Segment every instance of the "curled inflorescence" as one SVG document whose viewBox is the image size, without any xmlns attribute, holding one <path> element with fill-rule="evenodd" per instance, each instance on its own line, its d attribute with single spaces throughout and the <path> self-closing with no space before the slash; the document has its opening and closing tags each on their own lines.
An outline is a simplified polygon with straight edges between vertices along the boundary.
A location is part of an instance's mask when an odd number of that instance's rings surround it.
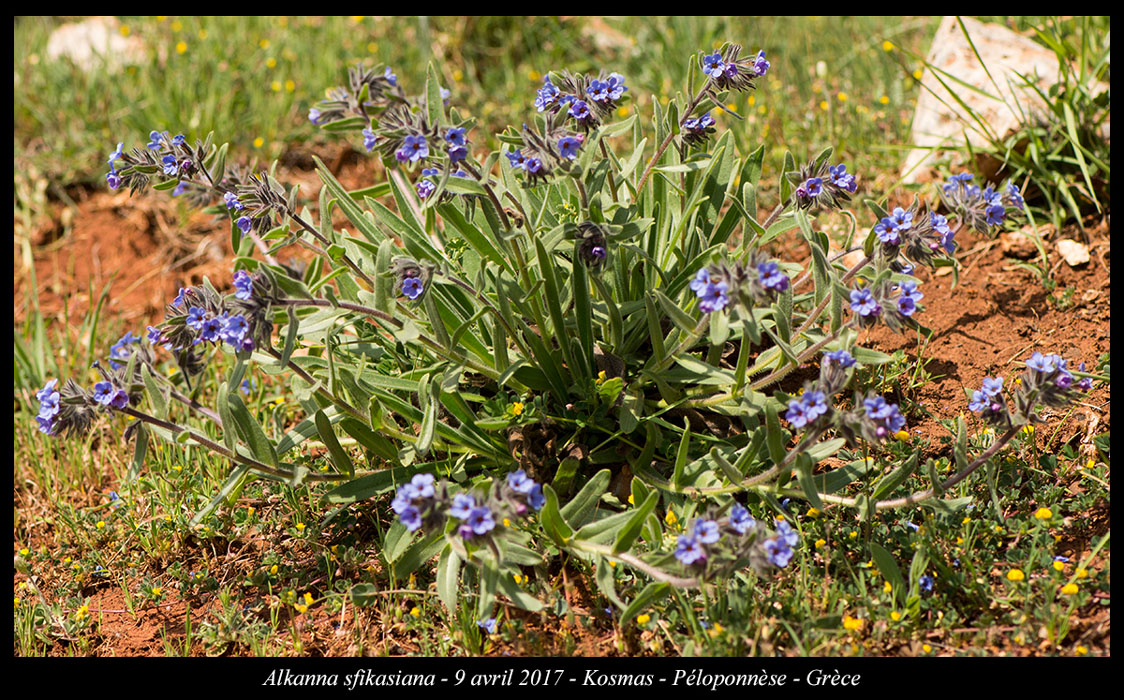
<svg viewBox="0 0 1124 700">
<path fill-rule="evenodd" d="M 799 542 L 799 534 L 785 520 L 776 520 L 772 533 L 764 523 L 756 520 L 743 505 L 734 503 L 725 519 L 712 516 L 697 518 L 688 527 L 687 532 L 678 537 L 674 556 L 688 571 L 704 580 L 725 576 L 747 564 L 762 574 L 774 567 L 783 568 L 788 565 Z"/>
</svg>

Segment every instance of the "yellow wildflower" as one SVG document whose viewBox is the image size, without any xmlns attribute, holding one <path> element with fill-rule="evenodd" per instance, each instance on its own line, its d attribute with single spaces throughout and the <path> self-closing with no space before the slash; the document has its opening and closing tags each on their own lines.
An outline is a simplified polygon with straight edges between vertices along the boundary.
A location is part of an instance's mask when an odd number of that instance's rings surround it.
<svg viewBox="0 0 1124 700">
<path fill-rule="evenodd" d="M 820 510 L 814 507 L 810 507 L 806 513 L 807 517 L 811 518 L 815 518 L 822 514 Z"/>
<path fill-rule="evenodd" d="M 1025 574 L 1019 569 L 1016 568 L 1009 571 L 1006 576 L 1008 580 L 1015 582 L 1022 581 L 1025 579 Z"/>
<path fill-rule="evenodd" d="M 253 144 L 254 148 L 261 148 L 264 144 L 264 139 L 260 136 L 254 139 Z M 275 402 L 275 405 L 281 405 L 277 402 Z"/>
<path fill-rule="evenodd" d="M 820 109 L 825 111 L 829 109 L 829 104 L 826 100 L 822 100 L 819 104 Z"/>
<path fill-rule="evenodd" d="M 1075 654 L 1078 656 L 1084 656 L 1088 651 L 1086 647 L 1080 645 L 1075 648 Z"/>
<path fill-rule="evenodd" d="M 1078 568 L 1075 574 L 1077 579 L 1084 579 L 1088 577 L 1090 572 L 1085 568 Z"/>
<path fill-rule="evenodd" d="M 270 45 L 270 40 L 268 39 L 262 39 L 259 43 L 260 48 L 264 50 L 267 49 Z"/>
<path fill-rule="evenodd" d="M 303 532 L 306 526 L 303 522 L 299 522 L 296 524 L 296 528 L 299 532 Z"/>
<path fill-rule="evenodd" d="M 512 404 L 512 411 L 513 415 L 518 416 L 522 415 L 524 408 L 524 404 L 518 401 Z"/>
<path fill-rule="evenodd" d="M 860 631 L 863 625 L 863 620 L 858 618 L 851 617 L 849 614 L 843 617 L 843 624 L 844 628 L 850 631 Z"/>
<path fill-rule="evenodd" d="M 420 609 L 416 606 L 413 606 L 409 613 L 410 615 L 415 617 L 419 617 L 421 613 Z"/>
<path fill-rule="evenodd" d="M 1061 593 L 1064 595 L 1073 595 L 1077 593 L 1079 589 L 1076 583 L 1069 583 L 1061 588 Z"/>
<path fill-rule="evenodd" d="M 96 528 L 99 529 L 103 529 L 105 526 L 105 522 L 101 520 L 99 520 L 96 524 Z"/>
<path fill-rule="evenodd" d="M 287 80 L 284 85 L 286 92 L 295 92 L 295 82 L 292 80 Z"/>
<path fill-rule="evenodd" d="M 893 43 L 889 40 L 885 40 L 882 45 L 882 49 L 887 52 L 892 51 L 895 47 Z"/>
<path fill-rule="evenodd" d="M 623 105 L 617 108 L 617 115 L 622 118 L 627 116 L 629 114 L 629 110 L 628 106 Z"/>
<path fill-rule="evenodd" d="M 280 92 L 282 88 L 282 83 L 279 81 L 272 81 L 271 86 L 271 90 L 275 92 Z"/>
<path fill-rule="evenodd" d="M 311 605 L 314 599 L 310 592 L 306 592 L 303 597 L 306 605 Z"/>
<path fill-rule="evenodd" d="M 924 644 L 923 643 L 922 648 L 925 653 L 929 653 L 932 649 L 930 645 L 928 644 Z"/>
<path fill-rule="evenodd" d="M 846 102 L 848 98 L 848 97 L 847 93 L 841 92 L 837 94 L 837 99 L 841 102 Z"/>
<path fill-rule="evenodd" d="M 650 615 L 646 614 L 642 614 L 636 617 L 636 622 L 641 625 L 647 624 L 651 619 Z"/>
<path fill-rule="evenodd" d="M 900 620 L 901 618 L 901 614 L 897 611 L 891 611 L 890 616 L 891 620 L 896 622 Z"/>
<path fill-rule="evenodd" d="M 674 512 L 669 510 L 665 516 L 665 520 L 666 524 L 670 526 L 674 526 L 678 521 L 678 519 Z"/>
<path fill-rule="evenodd" d="M 88 605 L 83 605 L 78 608 L 75 615 L 76 619 L 81 619 L 85 618 L 88 614 Z"/>
<path fill-rule="evenodd" d="M 184 54 L 187 50 L 188 46 L 186 42 L 181 41 L 177 43 L 175 48 L 178 54 Z"/>
<path fill-rule="evenodd" d="M 889 96 L 884 95 L 880 97 L 879 101 L 882 105 L 886 105 L 889 104 L 890 100 Z"/>
<path fill-rule="evenodd" d="M 826 545 L 826 540 L 822 538 L 820 538 L 814 543 L 814 547 L 818 549 Z"/>
<path fill-rule="evenodd" d="M 131 31 L 128 25 L 122 25 L 119 30 L 119 31 L 122 36 L 129 36 Z"/>
<path fill-rule="evenodd" d="M 273 564 L 268 572 L 272 575 L 276 575 L 278 572 L 278 567 L 275 563 L 274 566 Z"/>
<path fill-rule="evenodd" d="M 1053 517 L 1052 511 L 1049 508 L 1043 507 L 1038 509 L 1035 513 L 1034 518 L 1041 520 L 1047 520 Z"/>
<path fill-rule="evenodd" d="M 152 595 L 157 597 L 161 595 L 162 593 L 162 587 L 153 587 L 151 590 Z"/>
<path fill-rule="evenodd" d="M 1065 563 L 1059 560 L 1055 560 L 1052 564 L 1053 568 L 1058 571 L 1064 571 Z"/>
<path fill-rule="evenodd" d="M 923 73 L 921 69 L 918 69 L 914 71 L 912 75 L 915 79 L 919 81 L 922 79 Z"/>
<path fill-rule="evenodd" d="M 883 588 L 883 592 L 888 594 L 892 592 L 892 586 L 890 582 L 885 580 Z"/>
</svg>

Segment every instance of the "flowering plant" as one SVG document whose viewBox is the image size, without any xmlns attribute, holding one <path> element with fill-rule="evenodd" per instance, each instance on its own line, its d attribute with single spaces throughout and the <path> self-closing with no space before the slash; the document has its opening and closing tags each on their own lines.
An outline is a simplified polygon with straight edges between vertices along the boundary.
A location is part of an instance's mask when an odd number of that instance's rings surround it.
<svg viewBox="0 0 1124 700">
<path fill-rule="evenodd" d="M 318 160 L 319 208 L 315 217 L 275 175 L 227 162 L 227 147 L 153 130 L 145 147 L 109 154 L 109 187 L 169 190 L 229 221 L 236 258 L 228 292 L 209 282 L 183 289 L 166 308 L 164 322 L 115 343 L 93 389 L 52 378 L 40 392 L 39 427 L 53 436 L 81 434 L 100 413 L 129 416 L 140 468 L 149 436 L 211 448 L 234 464 L 229 480 L 196 522 L 255 479 L 335 483 L 324 500 L 341 506 L 392 492 L 395 521 L 381 544 L 395 576 L 407 575 L 436 556 L 442 601 L 454 609 L 463 562 L 479 568 L 478 618 L 489 619 L 497 592 L 533 611 L 544 604 L 512 583 L 512 573 L 564 550 L 598 567 L 597 585 L 629 614 L 671 586 L 695 586 L 749 566 L 762 575 L 789 565 L 800 544 L 799 532 L 783 516 L 778 496 L 855 508 L 868 520 L 879 510 L 924 503 L 955 510 L 965 502 L 938 496 L 984 463 L 1044 406 L 1071 402 L 1089 376 L 1055 356 L 1030 358 L 1009 410 L 1000 378 L 987 380 L 971 406 L 1006 433 L 970 461 L 965 423 L 958 421 L 955 477 L 942 480 L 929 463 L 930 489 L 899 495 L 920 464 L 915 457 L 879 478 L 880 465 L 820 467 L 846 445 L 890 459 L 882 447 L 908 424 L 898 405 L 856 383 L 856 371 L 890 359 L 857 343 L 860 330 L 884 323 L 894 331 L 918 328 L 924 295 L 912 273 L 920 266 L 955 266 L 956 232 L 999 226 L 1023 206 L 1017 187 L 980 190 L 958 175 L 937 192 L 945 213 L 919 200 L 888 212 L 866 199 L 876 221 L 861 241 L 853 231 L 839 250 L 812 223 L 852 202 L 861 181 L 827 149 L 802 163 L 785 154 L 776 206 L 765 216 L 757 208 L 765 146 L 739 157 L 729 131 L 718 136 L 712 108 L 725 111 L 727 93 L 751 91 L 771 67 L 762 50 L 749 58 L 731 44 L 692 58 L 689 96 L 656 111 L 654 154 L 637 116 L 616 120 L 633 89 L 619 73 L 549 73 L 526 109 L 528 122 L 499 134 L 500 151 L 483 152 L 473 118 L 460 114 L 432 64 L 422 94 L 410 95 L 389 67 L 355 68 L 307 117 L 325 131 L 355 134 L 391 173 L 388 182 L 349 192 Z M 248 373 L 256 370 L 282 378 L 306 414 L 279 439 L 270 438 L 239 394 Z M 621 562 L 653 581 L 629 603 L 619 598 L 610 565 Z M 769 243 L 795 230 L 812 251 L 807 265 L 775 258 Z M 655 514 L 657 507 L 695 517 L 670 547 Z M 314 437 L 326 448 L 330 467 L 313 472 L 296 455 Z M 794 394 L 780 388 L 782 379 L 813 362 L 819 375 Z M 312 253 L 312 263 L 281 262 L 279 255 L 295 244 Z M 208 364 L 221 366 L 218 387 L 198 384 Z M 162 355 L 177 364 L 175 380 L 157 370 Z M 351 230 L 334 227 L 333 210 L 347 217 Z M 840 260 L 858 251 L 862 259 L 847 267 Z"/>
</svg>

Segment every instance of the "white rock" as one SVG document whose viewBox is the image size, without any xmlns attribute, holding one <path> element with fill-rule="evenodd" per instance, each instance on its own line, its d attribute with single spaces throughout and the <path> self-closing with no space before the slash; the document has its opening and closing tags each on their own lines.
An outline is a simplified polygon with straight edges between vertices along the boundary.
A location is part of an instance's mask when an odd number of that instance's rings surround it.
<svg viewBox="0 0 1124 700">
<path fill-rule="evenodd" d="M 128 64 L 139 63 L 146 59 L 147 52 L 143 41 L 138 37 L 121 36 L 119 21 L 112 17 L 94 17 L 79 23 L 64 24 L 54 30 L 48 40 L 46 54 L 49 60 L 69 59 L 84 71 L 89 72 L 100 69 L 115 71 Z"/>
<path fill-rule="evenodd" d="M 967 17 L 961 17 L 972 44 L 965 37 L 956 17 L 946 16 L 937 31 L 925 60 L 943 74 L 926 68 L 912 124 L 911 139 L 914 148 L 907 156 L 901 168 L 904 183 L 913 183 L 931 180 L 930 166 L 941 154 L 940 148 L 963 147 L 965 139 L 977 148 L 989 142 L 980 126 L 958 102 L 957 97 L 978 114 L 992 136 L 1002 139 L 1017 129 L 1022 117 L 1021 112 L 1031 115 L 1044 112 L 1045 106 L 1041 99 L 1015 72 L 1035 81 L 1044 94 L 1058 80 L 1058 60 L 1053 51 L 998 24 L 986 24 Z M 937 80 L 937 76 L 956 92 L 956 98 Z M 988 94 L 981 94 L 957 82 L 962 81 Z M 1098 84 L 1099 89 L 1108 90 L 1108 85 Z"/>
<path fill-rule="evenodd" d="M 1058 252 L 1070 267 L 1074 267 L 1088 263 L 1090 259 L 1089 249 L 1083 244 L 1077 241 L 1070 239 L 1062 239 L 1056 242 L 1056 247 Z"/>
</svg>

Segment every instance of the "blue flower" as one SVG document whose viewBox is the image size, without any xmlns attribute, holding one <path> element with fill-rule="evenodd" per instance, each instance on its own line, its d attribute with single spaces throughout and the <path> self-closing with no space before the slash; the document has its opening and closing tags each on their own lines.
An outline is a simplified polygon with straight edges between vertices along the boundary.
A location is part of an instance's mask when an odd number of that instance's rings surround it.
<svg viewBox="0 0 1124 700">
<path fill-rule="evenodd" d="M 179 306 L 183 304 L 185 296 L 187 292 L 187 288 L 180 288 L 178 293 L 172 303 L 172 306 Z"/>
<path fill-rule="evenodd" d="M 524 168 L 528 173 L 535 174 L 541 171 L 543 165 L 541 159 L 537 158 L 527 158 L 524 162 Z"/>
<path fill-rule="evenodd" d="M 904 210 L 900 207 L 896 207 L 893 211 L 890 217 L 897 230 L 906 230 L 912 227 L 913 212 Z"/>
<path fill-rule="evenodd" d="M 974 412 L 980 412 L 988 409 L 991 404 L 991 397 L 982 391 L 976 390 L 978 391 L 973 391 L 972 398 L 969 404 L 969 409 Z"/>
<path fill-rule="evenodd" d="M 242 216 L 236 220 L 236 224 L 240 230 L 244 233 L 248 233 L 252 226 L 252 221 L 250 217 L 246 216 Z"/>
<path fill-rule="evenodd" d="M 492 530 L 495 526 L 495 522 L 490 509 L 486 506 L 481 506 L 473 509 L 467 518 L 466 523 L 475 535 L 483 535 Z"/>
<path fill-rule="evenodd" d="M 534 103 L 538 112 L 542 112 L 556 101 L 560 93 L 559 89 L 553 85 L 548 74 L 544 79 L 543 86 L 537 91 L 537 95 Z"/>
<path fill-rule="evenodd" d="M 869 289 L 864 288 L 860 289 L 851 290 L 850 295 L 851 302 L 850 307 L 853 311 L 864 317 L 875 316 L 881 312 L 881 307 Z"/>
<path fill-rule="evenodd" d="M 789 402 L 785 418 L 789 422 L 796 428 L 802 428 L 811 423 L 827 412 L 828 408 L 826 401 L 826 396 L 823 391 L 811 390 L 803 393 L 798 399 Z"/>
<path fill-rule="evenodd" d="M 114 389 L 111 383 L 107 381 L 102 381 L 94 385 L 93 398 L 97 403 L 108 406 L 112 402 L 114 395 Z"/>
<path fill-rule="evenodd" d="M 497 622 L 495 618 L 480 619 L 476 622 L 477 626 L 485 630 L 490 634 L 495 634 L 497 629 Z"/>
<path fill-rule="evenodd" d="M 154 346 L 160 344 L 162 337 L 162 332 L 159 328 L 151 326 L 146 326 L 146 338 L 150 344 Z"/>
<path fill-rule="evenodd" d="M 918 580 L 919 586 L 921 590 L 928 592 L 932 590 L 934 585 L 934 578 L 929 575 L 922 575 Z"/>
<path fill-rule="evenodd" d="M 701 63 L 704 73 L 713 78 L 718 78 L 723 75 L 725 68 L 725 64 L 722 60 L 721 55 L 718 51 L 713 54 L 703 56 Z"/>
<path fill-rule="evenodd" d="M 378 135 L 369 128 L 364 128 L 361 132 L 363 136 L 363 143 L 365 148 L 368 153 L 374 149 L 378 139 Z"/>
<path fill-rule="evenodd" d="M 803 187 L 808 197 L 817 197 L 822 191 L 822 179 L 817 177 L 811 177 L 803 183 Z"/>
<path fill-rule="evenodd" d="M 188 327 L 196 330 L 200 330 L 204 321 L 206 320 L 206 313 L 203 308 L 195 307 L 191 307 L 188 312 L 185 322 Z"/>
<path fill-rule="evenodd" d="M 917 307 L 917 303 L 924 295 L 918 291 L 916 283 L 911 281 L 906 281 L 901 283 L 900 288 L 901 294 L 898 300 L 898 309 L 901 314 L 905 316 L 912 316 Z"/>
<path fill-rule="evenodd" d="M 154 130 L 150 132 L 150 141 L 147 145 L 147 148 L 151 150 L 155 150 L 160 148 L 162 140 L 168 138 L 169 132 L 165 131 L 161 133 L 161 132 Z"/>
<path fill-rule="evenodd" d="M 466 144 L 465 134 L 467 129 L 463 128 L 452 128 L 447 131 L 445 138 L 447 142 L 455 145 L 462 146 Z"/>
<path fill-rule="evenodd" d="M 867 417 L 874 419 L 884 419 L 891 416 L 894 406 L 886 401 L 884 397 L 878 396 L 864 400 L 864 407 Z"/>
<path fill-rule="evenodd" d="M 322 116 L 322 112 L 314 107 L 309 109 L 308 117 L 309 121 L 315 124 L 320 124 L 320 120 Z"/>
<path fill-rule="evenodd" d="M 421 295 L 424 290 L 422 282 L 417 278 L 411 277 L 403 281 L 402 286 L 402 292 L 408 299 L 415 300 Z"/>
<path fill-rule="evenodd" d="M 1041 352 L 1035 352 L 1030 359 L 1026 361 L 1026 365 L 1030 368 L 1042 373 L 1047 374 L 1052 372 L 1057 368 L 1053 360 L 1056 355 L 1043 356 Z"/>
<path fill-rule="evenodd" d="M 232 209 L 236 211 L 244 209 L 244 205 L 240 201 L 234 192 L 226 192 L 224 195 L 224 202 L 229 211 Z"/>
<path fill-rule="evenodd" d="M 224 322 L 222 318 L 216 316 L 204 320 L 199 328 L 200 338 L 205 341 L 211 342 L 215 342 L 219 340 L 224 328 Z"/>
<path fill-rule="evenodd" d="M 853 175 L 846 172 L 846 165 L 841 164 L 829 167 L 828 171 L 831 177 L 831 183 L 843 190 L 853 193 L 857 190 L 857 184 Z"/>
<path fill-rule="evenodd" d="M 255 385 L 252 383 L 250 378 L 245 378 L 241 383 L 240 387 L 240 391 L 245 395 L 249 395 L 254 387 Z"/>
<path fill-rule="evenodd" d="M 525 159 L 520 149 L 512 151 L 510 151 L 505 154 L 509 161 L 510 165 L 513 169 L 523 169 L 525 164 Z"/>
<path fill-rule="evenodd" d="M 427 179 L 423 179 L 416 184 L 416 188 L 417 194 L 420 199 L 427 199 L 436 189 L 436 185 L 431 181 Z"/>
<path fill-rule="evenodd" d="M 756 525 L 756 521 L 745 507 L 735 502 L 731 509 L 729 517 L 729 526 L 743 536 L 748 530 Z"/>
<path fill-rule="evenodd" d="M 592 115 L 586 102 L 581 100 L 574 100 L 568 110 L 569 115 L 579 121 L 585 121 L 590 119 Z"/>
<path fill-rule="evenodd" d="M 570 136 L 565 136 L 558 140 L 558 147 L 561 157 L 570 160 L 575 160 L 582 143 L 580 139 Z"/>
<path fill-rule="evenodd" d="M 120 360 L 123 362 L 127 362 L 131 354 L 127 346 L 134 343 L 139 343 L 140 338 L 132 335 L 131 331 L 127 333 L 112 346 L 109 354 L 110 364 L 115 370 L 125 365 L 114 360 Z"/>
<path fill-rule="evenodd" d="M 115 161 L 123 157 L 123 143 L 118 143 L 116 150 L 109 154 L 108 163 L 111 167 L 111 171 L 115 171 L 114 165 Z"/>
<path fill-rule="evenodd" d="M 119 175 L 116 172 L 112 171 L 109 173 L 107 173 L 106 178 L 107 183 L 110 188 L 116 190 L 121 186 L 122 181 Z"/>
<path fill-rule="evenodd" d="M 169 176 L 175 176 L 179 169 L 179 165 L 174 155 L 165 155 L 161 160 L 163 167 L 163 172 Z"/>
<path fill-rule="evenodd" d="M 182 195 L 187 189 L 187 183 L 180 181 L 174 189 L 170 195 L 174 197 Z"/>
<path fill-rule="evenodd" d="M 233 276 L 233 285 L 235 288 L 235 297 L 242 300 L 247 300 L 251 299 L 253 291 L 252 279 L 249 273 L 244 270 L 237 270 Z"/>
<path fill-rule="evenodd" d="M 181 146 L 185 144 L 186 140 L 185 136 L 182 134 L 177 134 L 172 140 L 172 144 Z"/>
<path fill-rule="evenodd" d="M 399 512 L 399 518 L 409 532 L 413 532 L 417 530 L 421 527 L 423 519 L 420 510 L 415 506 L 411 504 L 404 504 Z"/>
<path fill-rule="evenodd" d="M 776 520 L 774 524 L 778 536 L 788 547 L 792 548 L 796 547 L 799 542 L 799 535 L 786 520 Z"/>
<path fill-rule="evenodd" d="M 793 555 L 793 549 L 784 542 L 774 537 L 765 540 L 764 545 L 767 561 L 777 567 L 782 568 L 786 567 Z"/>
<path fill-rule="evenodd" d="M 473 511 L 477 506 L 475 499 L 469 494 L 462 493 L 456 495 L 448 511 L 449 515 L 461 520 L 467 520 Z"/>
<path fill-rule="evenodd" d="M 766 74 L 770 67 L 771 63 L 765 59 L 765 50 L 760 50 L 757 55 L 754 64 L 755 71 L 757 76 L 762 76 Z"/>
<path fill-rule="evenodd" d="M 757 268 L 760 283 L 765 289 L 780 292 L 785 291 L 789 285 L 789 277 L 782 272 L 776 262 L 769 261 L 764 263 L 760 263 Z"/>
<path fill-rule="evenodd" d="M 674 555 L 683 565 L 691 565 L 700 562 L 705 561 L 707 555 L 705 550 L 701 543 L 694 537 L 687 535 L 680 535 L 677 542 L 677 547 Z"/>
<path fill-rule="evenodd" d="M 399 152 L 405 156 L 405 160 L 413 162 L 427 158 L 429 154 L 429 149 L 425 135 L 407 135 L 403 142 L 403 146 Z"/>
<path fill-rule="evenodd" d="M 849 352 L 841 349 L 842 350 L 833 351 L 825 353 L 824 360 L 834 362 L 844 368 L 847 368 L 855 364 L 855 360 Z"/>
<path fill-rule="evenodd" d="M 527 494 L 531 492 L 536 484 L 534 480 L 528 477 L 523 469 L 507 474 L 507 484 L 515 491 L 519 493 Z"/>
<path fill-rule="evenodd" d="M 229 316 L 221 317 L 223 324 L 221 335 L 222 339 L 231 345 L 236 347 L 240 345 L 245 335 L 249 329 L 249 325 L 245 318 L 241 315 L 231 315 Z"/>
<path fill-rule="evenodd" d="M 384 77 L 388 83 L 392 86 L 397 86 L 397 76 L 394 74 L 389 66 L 386 66 L 384 73 Z"/>
<path fill-rule="evenodd" d="M 593 101 L 605 103 L 610 102 L 609 91 L 609 84 L 598 80 L 592 80 L 590 84 L 586 89 L 586 93 Z"/>
<path fill-rule="evenodd" d="M 467 157 L 467 147 L 463 146 L 453 146 L 448 149 L 447 154 L 451 163 L 455 164 L 464 161 Z M 457 173 L 453 173 L 454 176 L 465 177 L 465 173 L 462 172 L 458 175 Z"/>
<path fill-rule="evenodd" d="M 1024 209 L 1024 199 L 1019 190 L 1014 184 L 1009 184 L 1005 194 L 1007 200 L 1010 206 L 1020 209 Z"/>
<path fill-rule="evenodd" d="M 729 303 L 729 299 L 726 293 L 729 285 L 724 281 L 709 284 L 699 296 L 699 309 L 705 313 L 711 313 L 722 310 Z"/>
<path fill-rule="evenodd" d="M 982 392 L 986 395 L 990 397 L 998 396 L 1001 392 L 1003 387 L 1004 380 L 1001 376 L 996 378 L 984 377 L 982 384 Z"/>
<path fill-rule="evenodd" d="M 720 533 L 718 523 L 712 520 L 703 520 L 701 519 L 696 521 L 691 535 L 699 542 L 703 544 L 710 544 L 718 541 L 720 537 Z"/>
<path fill-rule="evenodd" d="M 689 288 L 696 293 L 697 296 L 701 296 L 706 288 L 710 283 L 710 276 L 707 268 L 702 268 L 697 272 L 696 276 L 689 284 Z"/>
<path fill-rule="evenodd" d="M 1006 211 L 1002 204 L 995 204 L 997 205 L 988 206 L 985 211 L 986 215 L 986 223 L 990 226 L 997 226 L 1001 224 L 1005 216 Z"/>
<path fill-rule="evenodd" d="M 628 87 L 624 85 L 625 78 L 621 75 L 615 72 L 610 74 L 605 83 L 608 88 L 608 93 L 610 100 L 618 100 L 623 96 L 623 92 L 627 91 Z"/>
</svg>

